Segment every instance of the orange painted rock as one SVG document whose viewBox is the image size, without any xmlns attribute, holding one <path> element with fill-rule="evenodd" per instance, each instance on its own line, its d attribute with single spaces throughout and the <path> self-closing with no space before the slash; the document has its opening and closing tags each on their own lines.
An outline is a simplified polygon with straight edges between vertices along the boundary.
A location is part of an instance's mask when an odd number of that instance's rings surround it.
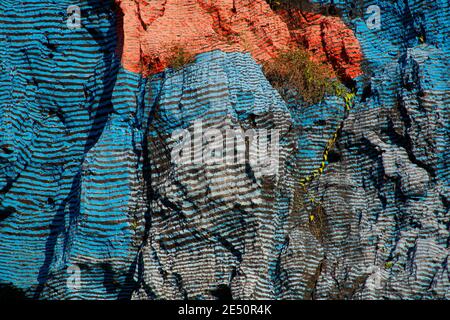
<svg viewBox="0 0 450 320">
<path fill-rule="evenodd" d="M 324 16 L 320 14 L 302 11 L 294 9 L 287 11 L 277 11 L 290 30 L 293 41 L 309 50 L 312 53 L 314 60 L 329 64 L 338 76 L 346 80 L 352 79 L 362 74 L 360 64 L 363 57 L 360 45 L 352 30 L 347 27 L 339 17 L 329 16 Z"/>
<path fill-rule="evenodd" d="M 121 44 L 119 48 L 124 68 L 133 72 L 141 73 L 145 76 L 162 71 L 167 67 L 174 48 L 183 48 L 193 55 L 217 49 L 227 52 L 236 51 L 248 51 L 259 62 L 275 57 L 280 50 L 286 49 L 293 44 L 304 44 L 319 62 L 328 62 L 337 75 L 347 78 L 353 78 L 362 73 L 359 64 L 362 56 L 359 45 L 351 30 L 337 17 L 326 17 L 316 14 L 296 12 L 274 12 L 265 0 L 115 0 L 123 15 L 120 20 L 118 33 Z"/>
</svg>

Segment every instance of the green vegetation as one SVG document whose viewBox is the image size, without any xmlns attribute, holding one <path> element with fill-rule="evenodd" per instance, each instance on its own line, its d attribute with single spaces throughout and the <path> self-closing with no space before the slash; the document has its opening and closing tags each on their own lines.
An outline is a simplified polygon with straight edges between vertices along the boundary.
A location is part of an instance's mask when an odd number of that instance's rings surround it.
<svg viewBox="0 0 450 320">
<path fill-rule="evenodd" d="M 172 47 L 170 51 L 170 56 L 168 60 L 168 66 L 173 69 L 175 70 L 179 70 L 186 66 L 194 61 L 194 55 L 188 51 L 182 46 L 177 45 L 177 46 Z"/>
<path fill-rule="evenodd" d="M 292 97 L 310 104 L 320 102 L 326 94 L 333 94 L 341 96 L 345 90 L 340 82 L 334 79 L 330 70 L 323 64 L 312 61 L 310 53 L 301 48 L 294 49 L 280 52 L 277 57 L 263 64 L 263 70 L 267 78 L 275 89 L 277 89 L 285 100 L 289 100 Z"/>
</svg>

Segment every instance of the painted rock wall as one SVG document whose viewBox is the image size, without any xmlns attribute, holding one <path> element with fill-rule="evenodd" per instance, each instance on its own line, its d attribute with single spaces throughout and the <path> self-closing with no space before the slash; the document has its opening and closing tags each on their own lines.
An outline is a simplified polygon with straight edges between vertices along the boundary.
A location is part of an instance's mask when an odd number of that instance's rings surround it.
<svg viewBox="0 0 450 320">
<path fill-rule="evenodd" d="M 0 12 L 0 288 L 16 288 L 32 298 L 71 299 L 76 298 L 195 299 L 234 298 L 301 299 L 374 299 L 449 298 L 450 277 L 448 269 L 449 243 L 449 87 L 448 2 L 332 1 L 310 1 L 310 5 L 290 10 L 273 10 L 263 1 L 154 1 L 122 1 L 78 1 L 82 22 L 79 28 L 67 28 L 69 1 L 2 1 Z M 349 112 L 344 114 L 345 102 L 339 97 L 329 96 L 315 106 L 282 99 L 266 79 L 259 64 L 276 55 L 278 50 L 304 44 L 318 61 L 325 62 L 338 77 L 357 89 Z M 267 162 L 209 162 L 197 159 L 217 143 L 211 136 L 200 149 L 189 150 L 189 161 L 175 162 L 180 136 L 203 142 L 204 136 L 195 134 L 201 124 L 202 130 L 215 129 L 216 136 L 230 131 L 279 132 L 277 172 Z M 168 68 L 168 57 L 172 44 L 181 44 L 197 55 L 194 62 L 179 70 Z M 298 182 L 322 164 L 324 147 L 340 125 L 339 139 L 327 159 L 324 172 L 303 188 Z M 377 4 L 381 11 L 380 29 L 368 29 L 366 7 Z"/>
<path fill-rule="evenodd" d="M 316 60 L 330 65 L 330 69 L 335 69 L 338 74 L 350 79 L 361 74 L 360 64 L 362 56 L 359 44 L 352 31 L 337 17 L 328 17 L 308 12 L 304 13 L 297 10 L 288 13 L 282 10 L 273 11 L 264 0 L 243 0 L 239 1 L 227 0 L 212 1 L 202 0 L 186 0 L 182 2 L 172 0 L 146 1 L 117 0 L 121 13 L 121 20 L 118 25 L 119 34 L 123 34 L 119 47 L 124 68 L 128 70 L 146 75 L 163 71 L 168 67 L 173 48 L 180 45 L 193 55 L 216 50 L 227 52 L 250 52 L 256 61 L 263 62 L 275 57 L 280 50 L 285 50 L 300 43 L 312 52 Z"/>
<path fill-rule="evenodd" d="M 358 91 L 353 108 L 344 124 L 339 141 L 324 175 L 310 187 L 321 201 L 322 213 L 317 215 L 325 232 L 318 243 L 308 235 L 307 226 L 303 232 L 297 230 L 291 234 L 283 256 L 286 287 L 294 279 L 313 279 L 314 286 L 310 287 L 311 296 L 317 298 L 409 299 L 414 298 L 448 298 L 449 292 L 448 253 L 448 208 L 448 151 L 441 147 L 448 144 L 448 112 L 449 84 L 444 74 L 448 73 L 448 45 L 439 35 L 448 31 L 448 25 L 440 18 L 448 14 L 448 3 L 425 5 L 421 3 L 393 4 L 381 1 L 380 2 L 338 3 L 332 10 L 338 12 L 354 30 L 363 50 L 366 67 L 366 75 L 357 80 Z M 365 19 L 369 16 L 359 15 L 370 4 L 380 5 L 382 17 L 381 30 L 368 29 Z M 287 291 L 284 297 L 295 298 L 309 291 L 301 287 Z M 306 259 L 320 261 L 307 269 L 301 261 Z M 321 129 L 310 127 L 316 133 Z M 297 255 L 297 259 L 291 259 L 291 255 Z M 308 223 L 305 216 L 303 226 Z"/>
<path fill-rule="evenodd" d="M 146 119 L 141 106 L 143 87 L 141 77 L 123 70 L 115 53 L 117 45 L 116 16 L 111 6 L 101 5 L 97 1 L 81 2 L 83 28 L 68 29 L 66 8 L 73 2 L 33 1 L 25 3 L 7 1 L 0 4 L 1 36 L 0 116 L 1 126 L 1 173 L 0 282 L 24 289 L 28 297 L 79 298 L 118 298 L 117 284 L 122 284 L 136 254 L 139 244 L 137 232 L 131 228 L 133 221 L 143 220 L 146 204 L 143 188 L 142 152 L 144 141 L 142 127 L 146 127 Z M 72 291 L 67 283 L 71 268 L 81 269 L 81 290 Z"/>
</svg>

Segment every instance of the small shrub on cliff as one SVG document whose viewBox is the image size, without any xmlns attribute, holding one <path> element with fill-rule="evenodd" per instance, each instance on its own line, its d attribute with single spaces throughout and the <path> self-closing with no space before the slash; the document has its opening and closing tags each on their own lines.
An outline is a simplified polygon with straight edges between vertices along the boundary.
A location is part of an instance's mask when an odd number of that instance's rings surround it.
<svg viewBox="0 0 450 320">
<path fill-rule="evenodd" d="M 194 61 L 194 55 L 186 50 L 184 47 L 180 46 L 174 46 L 170 51 L 170 55 L 168 59 L 168 65 L 169 67 L 174 69 L 175 70 L 179 70 L 186 66 Z"/>
<path fill-rule="evenodd" d="M 311 104 L 317 103 L 323 99 L 325 94 L 335 94 L 340 84 L 337 80 L 333 80 L 331 72 L 325 65 L 312 61 L 309 53 L 303 49 L 298 48 L 281 52 L 277 57 L 264 63 L 263 70 L 267 78 L 274 88 L 278 90 L 284 99 L 288 100 L 293 97 Z"/>
</svg>

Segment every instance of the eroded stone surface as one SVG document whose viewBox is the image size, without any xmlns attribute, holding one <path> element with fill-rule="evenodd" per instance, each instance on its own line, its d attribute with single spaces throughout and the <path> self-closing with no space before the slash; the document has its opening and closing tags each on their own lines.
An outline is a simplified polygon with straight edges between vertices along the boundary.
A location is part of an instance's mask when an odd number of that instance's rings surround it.
<svg viewBox="0 0 450 320">
<path fill-rule="evenodd" d="M 308 48 L 318 61 L 328 64 L 337 71 L 338 75 L 348 79 L 354 78 L 362 73 L 360 68 L 361 52 L 358 42 L 353 33 L 342 21 L 339 17 L 327 17 L 294 9 L 287 15 L 285 11 L 273 12 L 265 0 L 245 0 L 241 1 L 225 0 L 214 1 L 202 0 L 187 0 L 183 1 L 169 0 L 146 1 L 118 0 L 123 16 L 123 25 L 119 30 L 123 31 L 124 36 L 120 50 L 122 54 L 122 63 L 127 70 L 142 73 L 146 75 L 163 71 L 167 66 L 174 47 L 183 47 L 188 53 L 195 54 L 219 49 L 225 52 L 250 52 L 255 59 L 260 62 L 275 57 L 280 50 L 285 50 L 290 46 L 300 43 Z"/>
<path fill-rule="evenodd" d="M 243 19 L 236 22 L 255 41 L 248 55 L 239 46 L 229 50 L 215 31 L 215 20 L 198 10 L 200 1 L 185 1 L 186 17 L 206 19 L 211 27 L 198 31 L 204 36 L 206 31 L 218 46 L 204 47 L 189 31 L 186 36 L 201 53 L 187 69 L 164 71 L 149 78 L 133 71 L 142 71 L 141 58 L 150 55 L 132 54 L 129 61 L 117 55 L 120 39 L 115 8 L 93 2 L 79 2 L 85 19 L 80 30 L 67 30 L 64 12 L 74 1 L 29 1 L 18 5 L 16 1 L 0 2 L 0 288 L 6 285 L 26 291 L 26 296 L 38 298 L 71 298 L 212 299 L 226 295 L 236 298 L 295 299 L 449 299 L 449 261 L 449 84 L 448 1 L 359 1 L 352 9 L 346 1 L 333 1 L 340 18 L 306 13 L 310 24 L 285 23 L 286 16 L 268 11 L 270 30 L 247 31 L 246 10 L 236 14 Z M 356 50 L 352 43 L 334 41 L 342 34 L 349 34 L 340 21 L 344 21 L 359 41 L 367 67 L 364 76 L 355 78 L 357 91 L 349 116 L 344 118 L 342 100 L 332 96 L 313 106 L 284 102 L 266 80 L 257 61 L 293 39 L 308 45 L 322 62 L 324 53 L 340 77 L 355 77 L 358 54 L 333 65 L 331 57 Z M 279 128 L 282 133 L 279 177 L 258 175 L 255 167 L 247 166 L 192 164 L 178 167 L 170 159 L 175 129 L 192 128 L 199 119 L 209 128 Z M 137 17 L 136 4 L 153 10 L 139 10 L 143 22 L 126 20 L 124 47 L 128 53 L 141 46 L 142 25 L 155 26 L 166 17 L 163 1 L 122 2 L 123 14 Z M 298 186 L 299 179 L 320 165 L 324 146 L 342 120 L 342 131 L 323 174 L 304 190 Z M 382 29 L 368 29 L 364 14 L 368 4 L 379 4 L 382 14 Z M 231 24 L 230 1 L 219 1 L 220 11 L 224 21 Z M 165 56 L 164 37 L 155 37 L 154 43 Z M 73 286 L 73 270 L 80 273 L 80 286 Z M 120 67 L 120 57 L 124 66 L 138 66 L 131 71 Z M 169 8 L 167 17 L 176 17 L 174 8 Z M 259 10 L 270 10 L 260 0 Z M 267 39 L 274 39 L 275 45 L 267 47 Z M 312 1 L 330 6 L 332 1 Z M 319 42 L 316 34 L 326 32 Z M 257 35 L 267 31 L 266 38 Z"/>
</svg>

